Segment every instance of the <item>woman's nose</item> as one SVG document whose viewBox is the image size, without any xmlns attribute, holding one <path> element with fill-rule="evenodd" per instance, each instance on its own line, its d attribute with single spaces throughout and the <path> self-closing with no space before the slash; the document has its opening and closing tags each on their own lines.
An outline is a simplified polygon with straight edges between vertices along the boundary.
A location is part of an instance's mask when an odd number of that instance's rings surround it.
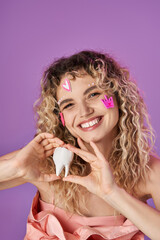
<svg viewBox="0 0 160 240">
<path fill-rule="evenodd" d="M 85 117 L 93 113 L 94 110 L 93 109 L 89 104 L 85 103 L 81 103 L 79 107 L 79 111 L 80 117 Z"/>
</svg>

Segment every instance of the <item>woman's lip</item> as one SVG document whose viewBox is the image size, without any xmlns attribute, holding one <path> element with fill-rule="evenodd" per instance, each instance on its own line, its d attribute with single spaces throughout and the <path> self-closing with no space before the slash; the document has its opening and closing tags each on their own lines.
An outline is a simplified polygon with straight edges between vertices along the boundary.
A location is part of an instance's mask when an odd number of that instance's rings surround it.
<svg viewBox="0 0 160 240">
<path fill-rule="evenodd" d="M 82 128 L 79 124 L 79 128 L 83 131 L 87 132 L 88 131 L 94 130 L 96 128 L 102 123 L 103 119 L 103 117 L 99 117 L 100 118 L 101 118 L 99 122 L 96 124 L 92 126 L 86 127 L 88 128 Z M 96 119 L 95 117 L 94 119 Z M 87 120 L 87 122 L 88 122 L 88 121 Z M 98 118 L 98 117 L 97 117 L 97 118 Z"/>
<path fill-rule="evenodd" d="M 103 117 L 101 116 L 96 116 L 98 117 L 93 117 L 80 123 L 80 124 L 77 125 L 80 126 L 81 126 L 81 124 L 87 123 L 94 120 L 94 119 L 101 118 Z"/>
</svg>

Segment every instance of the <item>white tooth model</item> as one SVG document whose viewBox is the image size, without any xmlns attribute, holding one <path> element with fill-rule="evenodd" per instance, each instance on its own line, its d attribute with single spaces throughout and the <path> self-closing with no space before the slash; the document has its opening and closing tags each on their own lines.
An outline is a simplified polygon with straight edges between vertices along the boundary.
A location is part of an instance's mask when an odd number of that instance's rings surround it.
<svg viewBox="0 0 160 240">
<path fill-rule="evenodd" d="M 54 152 L 53 156 L 53 160 L 55 164 L 56 168 L 56 174 L 58 177 L 65 166 L 65 178 L 68 174 L 70 165 L 73 159 L 74 154 L 72 153 L 74 152 L 72 152 L 67 149 L 63 147 L 57 147 Z"/>
</svg>

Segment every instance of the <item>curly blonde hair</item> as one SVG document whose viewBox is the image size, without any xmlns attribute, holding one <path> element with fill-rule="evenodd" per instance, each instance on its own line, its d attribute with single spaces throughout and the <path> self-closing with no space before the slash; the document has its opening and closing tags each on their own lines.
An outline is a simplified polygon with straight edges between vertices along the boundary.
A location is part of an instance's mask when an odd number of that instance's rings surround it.
<svg viewBox="0 0 160 240">
<path fill-rule="evenodd" d="M 96 79 L 97 86 L 102 89 L 107 91 L 111 95 L 115 95 L 118 105 L 119 110 L 118 133 L 112 144 L 112 149 L 108 160 L 117 184 L 136 197 L 136 187 L 140 180 L 145 180 L 149 166 L 150 154 L 154 153 L 154 132 L 152 128 L 146 106 L 135 81 L 131 80 L 128 70 L 120 66 L 110 55 L 94 51 L 82 51 L 69 57 L 63 57 L 53 62 L 44 73 L 41 83 L 41 95 L 35 104 L 35 111 L 37 119 L 37 133 L 46 132 L 53 133 L 54 131 L 55 136 L 63 140 L 64 142 L 72 144 L 78 147 L 76 138 L 70 134 L 66 127 L 64 127 L 59 119 L 59 110 L 56 97 L 56 91 L 61 79 L 64 75 L 69 74 L 73 79 L 84 74 L 88 74 Z M 59 180 L 52 183 L 54 190 L 54 203 L 55 205 L 63 199 L 65 210 L 74 213 L 82 214 L 80 210 L 81 203 L 85 206 L 85 197 L 80 193 L 84 190 L 80 185 Z M 80 157 L 75 156 L 70 169 L 70 174 L 84 176 L 89 173 L 88 163 L 84 162 Z M 46 171 L 55 172 L 55 167 L 51 156 L 46 160 L 47 164 L 45 167 Z"/>
</svg>

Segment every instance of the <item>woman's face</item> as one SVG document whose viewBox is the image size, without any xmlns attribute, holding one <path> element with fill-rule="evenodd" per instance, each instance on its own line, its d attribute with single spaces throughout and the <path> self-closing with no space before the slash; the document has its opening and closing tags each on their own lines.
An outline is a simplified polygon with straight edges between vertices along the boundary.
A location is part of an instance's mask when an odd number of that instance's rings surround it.
<svg viewBox="0 0 160 240">
<path fill-rule="evenodd" d="M 116 99 L 117 98 L 113 97 L 114 104 L 114 108 L 106 108 L 101 99 L 105 99 L 104 95 L 106 95 L 108 99 L 109 97 L 105 91 L 97 88 L 95 84 L 95 80 L 88 74 L 82 77 L 78 77 L 74 80 L 69 80 L 69 77 L 63 77 L 61 80 L 60 85 L 57 90 L 57 99 L 60 103 L 59 104 L 60 110 L 63 114 L 65 122 L 65 126 L 75 138 L 79 137 L 89 144 L 90 141 L 99 142 L 97 141 L 107 140 L 115 136 L 115 132 L 117 129 L 117 124 L 119 117 L 119 113 Z M 71 91 L 65 90 L 62 86 L 65 82 L 66 79 L 68 79 L 70 83 L 71 87 Z"/>
</svg>

